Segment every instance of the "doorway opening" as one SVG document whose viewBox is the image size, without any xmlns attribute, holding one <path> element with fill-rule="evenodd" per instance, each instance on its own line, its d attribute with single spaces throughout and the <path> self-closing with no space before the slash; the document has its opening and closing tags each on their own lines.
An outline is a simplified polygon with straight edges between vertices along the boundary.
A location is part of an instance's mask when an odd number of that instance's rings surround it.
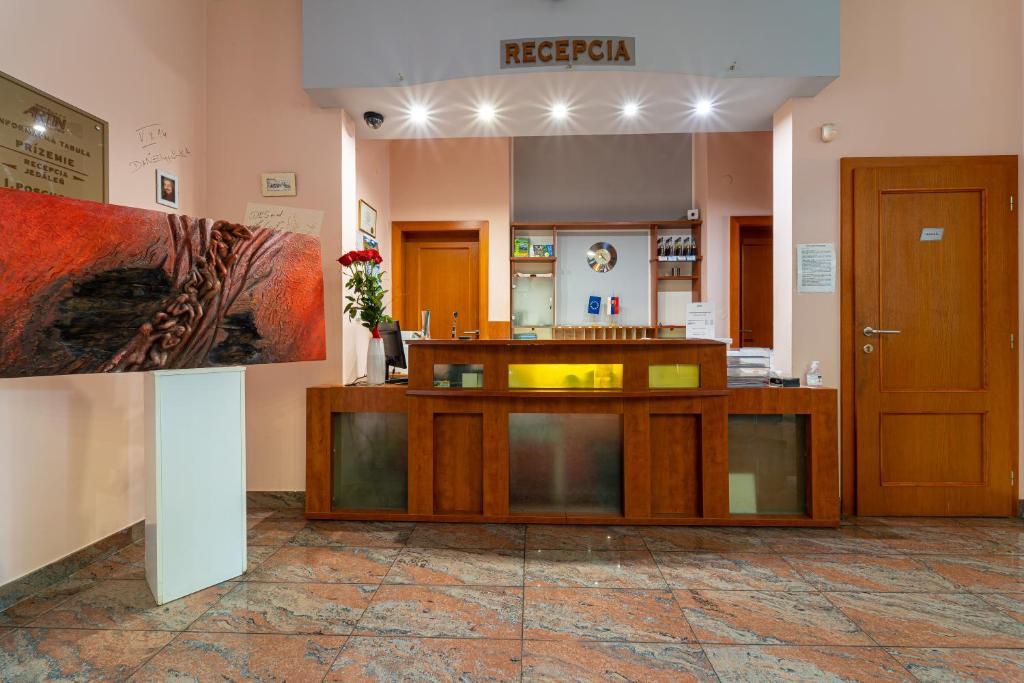
<svg viewBox="0 0 1024 683">
<path fill-rule="evenodd" d="M 751 347 L 768 348 L 773 347 L 773 223 L 772 216 L 735 216 L 730 218 L 730 333 L 733 348 Z"/>
<path fill-rule="evenodd" d="M 433 338 L 450 338 L 454 335 L 487 338 L 488 302 L 488 223 L 484 221 L 392 221 L 392 312 L 405 330 L 420 330 L 422 310 L 431 310 L 429 335 Z"/>
</svg>

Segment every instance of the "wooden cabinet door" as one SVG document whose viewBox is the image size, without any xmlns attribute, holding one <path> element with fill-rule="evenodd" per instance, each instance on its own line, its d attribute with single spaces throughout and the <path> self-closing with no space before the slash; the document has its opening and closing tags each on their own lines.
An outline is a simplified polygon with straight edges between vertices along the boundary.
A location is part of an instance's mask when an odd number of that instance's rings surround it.
<svg viewBox="0 0 1024 683">
<path fill-rule="evenodd" d="M 1010 206 L 1017 184 L 1015 159 L 922 159 L 920 165 L 855 168 L 853 178 L 854 303 L 853 334 L 857 476 L 857 513 L 863 515 L 1008 515 L 1013 511 L 1018 486 L 1012 482 L 1017 458 L 1017 264 L 1016 211 Z"/>
</svg>

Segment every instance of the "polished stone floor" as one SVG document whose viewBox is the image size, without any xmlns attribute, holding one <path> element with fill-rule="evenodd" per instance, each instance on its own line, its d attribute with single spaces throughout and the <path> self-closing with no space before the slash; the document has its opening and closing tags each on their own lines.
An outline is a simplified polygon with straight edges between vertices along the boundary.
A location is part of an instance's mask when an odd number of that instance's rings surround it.
<svg viewBox="0 0 1024 683">
<path fill-rule="evenodd" d="M 854 519 L 836 530 L 748 529 L 684 527 L 603 527 L 307 522 L 295 511 L 251 510 L 249 568 L 245 575 L 166 605 L 156 607 L 145 583 L 141 541 L 0 613 L 0 681 L 72 680 L 445 681 L 701 681 L 854 680 L 873 681 L 1024 680 L 1024 524 L 1019 520 Z"/>
</svg>

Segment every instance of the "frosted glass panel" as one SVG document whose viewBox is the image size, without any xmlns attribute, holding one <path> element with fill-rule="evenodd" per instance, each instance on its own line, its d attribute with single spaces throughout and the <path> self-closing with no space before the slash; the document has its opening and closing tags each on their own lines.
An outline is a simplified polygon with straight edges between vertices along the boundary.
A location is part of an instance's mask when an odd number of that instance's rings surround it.
<svg viewBox="0 0 1024 683">
<path fill-rule="evenodd" d="M 622 514 L 623 488 L 623 418 L 617 414 L 574 414 L 510 413 L 509 418 L 509 499 L 511 512 L 521 514 L 536 512 L 552 512 L 574 514 Z"/>
<path fill-rule="evenodd" d="M 807 415 L 729 415 L 729 435 L 730 512 L 737 514 L 751 513 L 764 514 L 805 514 L 807 506 L 807 451 L 806 447 L 807 427 Z"/>
<path fill-rule="evenodd" d="M 553 325 L 553 309 L 554 285 L 552 277 L 527 277 L 519 276 L 512 279 L 512 286 L 513 324 L 517 327 L 549 327 Z"/>
<path fill-rule="evenodd" d="M 483 388 L 483 364 L 433 364 L 433 387 L 438 388 L 455 388 L 476 389 Z"/>
<path fill-rule="evenodd" d="M 649 365 L 649 389 L 692 389 L 700 387 L 700 364 L 671 364 L 669 365 Z"/>
<path fill-rule="evenodd" d="M 333 418 L 333 473 L 332 508 L 336 510 L 349 509 L 407 509 L 407 417 L 406 413 L 334 413 Z"/>
<path fill-rule="evenodd" d="M 581 364 L 509 364 L 508 369 L 509 374 L 508 385 L 510 389 L 559 389 L 574 390 L 621 389 L 623 378 L 623 364 L 605 364 L 583 363 Z"/>
</svg>

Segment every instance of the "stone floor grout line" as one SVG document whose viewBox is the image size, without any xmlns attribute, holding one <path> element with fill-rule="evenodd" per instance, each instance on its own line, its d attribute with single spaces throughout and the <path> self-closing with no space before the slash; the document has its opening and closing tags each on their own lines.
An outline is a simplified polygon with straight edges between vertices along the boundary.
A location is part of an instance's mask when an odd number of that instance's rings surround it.
<svg viewBox="0 0 1024 683">
<path fill-rule="evenodd" d="M 149 657 L 144 659 L 124 680 L 129 681 L 150 662 L 162 653 L 180 638 L 186 634 L 186 630 L 180 632 L 176 632 L 174 636 L 166 643 L 159 650 Z"/>
</svg>

